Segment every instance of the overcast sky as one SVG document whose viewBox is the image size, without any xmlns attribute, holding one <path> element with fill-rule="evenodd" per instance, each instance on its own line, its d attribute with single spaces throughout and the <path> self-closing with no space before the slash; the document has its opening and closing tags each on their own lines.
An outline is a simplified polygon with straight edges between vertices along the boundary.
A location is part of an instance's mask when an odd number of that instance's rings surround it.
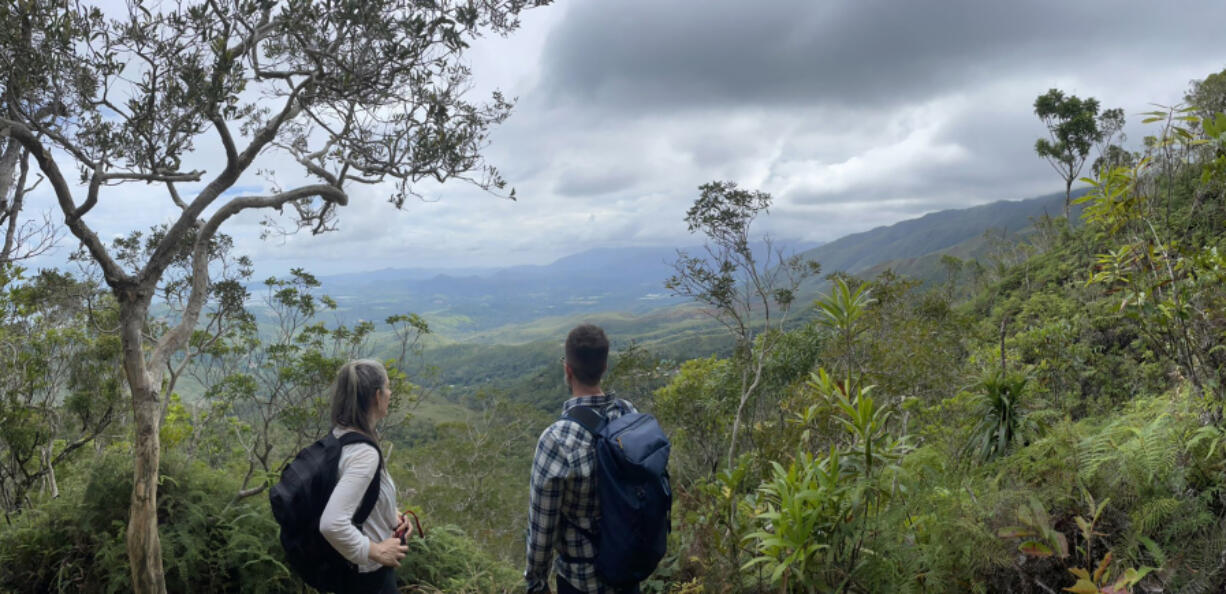
<svg viewBox="0 0 1226 594">
<path fill-rule="evenodd" d="M 266 276 L 297 265 L 325 274 L 390 267 L 488 266 L 541 263 L 594 246 L 679 246 L 697 243 L 681 221 L 700 183 L 727 179 L 774 195 L 775 205 L 757 228 L 780 238 L 824 241 L 933 211 L 1062 191 L 1063 182 L 1031 149 L 1044 130 L 1031 109 L 1036 96 L 1054 87 L 1127 110 L 1129 144 L 1136 146 L 1147 132 L 1136 114 L 1156 103 L 1178 103 L 1191 81 L 1226 67 L 1226 48 L 1219 23 L 1226 22 L 1226 1 L 1214 0 L 1163 3 L 1111 0 L 1037 1 L 733 0 L 572 0 L 526 13 L 518 33 L 478 41 L 470 52 L 477 94 L 497 88 L 519 99 L 512 117 L 493 133 L 486 155 L 517 190 L 519 201 L 499 199 L 463 184 L 428 189 L 431 201 L 409 203 L 400 213 L 385 202 L 386 189 L 356 187 L 336 233 L 260 241 L 256 216 L 233 220 L 226 229 Z M 159 194 L 130 185 L 125 195 L 103 203 L 90 217 L 103 238 L 169 218 L 174 212 Z M 220 157 L 205 150 L 197 167 L 216 169 Z M 263 191 L 261 178 L 243 179 L 241 191 Z"/>
</svg>

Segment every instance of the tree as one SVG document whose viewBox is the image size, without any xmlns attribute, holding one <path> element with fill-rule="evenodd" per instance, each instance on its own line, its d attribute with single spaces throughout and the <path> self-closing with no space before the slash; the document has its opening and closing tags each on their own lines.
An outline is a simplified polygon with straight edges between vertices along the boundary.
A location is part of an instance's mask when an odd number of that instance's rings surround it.
<svg viewBox="0 0 1226 594">
<path fill-rule="evenodd" d="M 750 226 L 759 214 L 768 210 L 772 197 L 765 192 L 739 189 L 735 183 L 716 181 L 700 186 L 700 196 L 687 212 L 685 219 L 690 232 L 700 231 L 707 236 L 704 255 L 690 256 L 682 250 L 674 264 L 674 274 L 666 282 L 666 287 L 676 295 L 691 298 L 706 306 L 705 311 L 722 324 L 734 340 L 734 357 L 740 368 L 739 403 L 734 417 L 728 456 L 729 467 L 733 465 L 737 444 L 737 437 L 746 404 L 754 395 L 760 384 L 768 356 L 774 346 L 801 281 L 819 272 L 818 264 L 796 255 L 787 257 L 766 237 L 761 260 L 750 243 Z"/>
<path fill-rule="evenodd" d="M 29 176 L 29 153 L 15 140 L 10 139 L 0 143 L 0 266 L 41 255 L 55 246 L 61 232 L 53 223 L 49 215 L 37 220 L 22 217 L 25 196 L 36 184 L 27 185 Z"/>
<path fill-rule="evenodd" d="M 1099 102 L 1093 98 L 1081 99 L 1074 95 L 1065 96 L 1059 89 L 1050 89 L 1047 93 L 1039 96 L 1034 103 L 1034 111 L 1048 130 L 1050 139 L 1039 138 L 1034 145 L 1037 155 L 1047 160 L 1066 183 L 1065 218 L 1069 216 L 1072 183 L 1077 179 L 1084 164 L 1096 143 L 1103 142 L 1106 130 L 1112 137 L 1121 130 L 1124 122 L 1122 109 L 1107 110 L 1099 118 Z"/>
<path fill-rule="evenodd" d="M 202 400 L 208 407 L 199 426 L 194 428 L 191 451 L 210 434 L 225 433 L 227 445 L 242 447 L 247 467 L 234 499 L 239 500 L 265 492 L 295 453 L 327 430 L 328 389 L 336 371 L 345 361 L 370 355 L 369 338 L 375 325 L 365 321 L 352 328 L 342 325 L 330 329 L 315 319 L 320 312 L 336 309 L 333 299 L 313 293 L 321 284 L 312 274 L 294 268 L 287 279 L 271 278 L 264 280 L 266 291 L 262 299 L 267 323 L 262 333 L 253 315 L 240 308 L 248 293 L 243 289 L 239 299 L 239 322 L 220 335 L 199 330 L 193 338 L 191 348 L 199 351 L 188 371 L 206 390 Z M 218 317 L 213 314 L 207 328 L 216 327 Z"/>
<path fill-rule="evenodd" d="M 619 396 L 631 400 L 641 410 L 651 410 L 654 404 L 654 393 L 668 382 L 675 365 L 667 360 L 660 359 L 633 339 L 615 353 L 607 373 L 602 379 L 602 385 Z"/>
<path fill-rule="evenodd" d="M 1106 176 L 1111 170 L 1122 167 L 1127 168 L 1133 167 L 1139 159 L 1138 155 L 1123 148 L 1117 144 L 1110 144 L 1105 146 L 1100 155 L 1094 162 L 1091 167 L 1091 171 L 1095 178 L 1100 178 Z"/>
<path fill-rule="evenodd" d="M 49 50 L 65 43 L 63 17 L 57 14 L 58 8 L 51 3 L 32 3 L 19 9 L 12 2 L 0 7 L 0 46 L 15 51 L 5 51 L 0 57 L 0 114 L 8 113 L 8 105 L 18 97 L 23 97 L 33 111 L 35 119 L 46 120 L 57 110 L 47 91 L 57 83 L 49 79 L 42 56 Z M 42 181 L 31 176 L 30 152 L 16 139 L 0 134 L 0 266 L 42 254 L 55 245 L 60 232 L 48 215 L 36 220 L 22 217 L 26 194 Z M 44 34 L 35 37 L 35 28 Z"/>
<path fill-rule="evenodd" d="M 117 311 L 95 285 L 55 271 L 45 271 L 12 286 L 0 276 L 0 461 L 0 506 L 6 515 L 30 504 L 29 491 L 40 482 L 53 499 L 59 494 L 55 468 L 108 429 L 120 414 L 123 392 L 118 363 L 119 337 L 101 326 L 112 327 Z"/>
<path fill-rule="evenodd" d="M 1105 151 L 1106 147 L 1112 145 L 1117 139 L 1122 144 L 1126 139 L 1126 135 L 1122 132 L 1126 123 L 1126 119 L 1122 108 L 1114 108 L 1105 110 L 1099 115 L 1097 121 L 1099 132 L 1099 144 L 1097 152 L 1101 154 Z"/>
<path fill-rule="evenodd" d="M 1226 113 L 1226 69 L 1219 72 L 1208 75 L 1205 79 L 1192 82 L 1184 98 L 1185 103 L 1195 107 L 1197 115 L 1203 118 L 1208 118 L 1220 113 Z"/>
<path fill-rule="evenodd" d="M 684 361 L 667 384 L 657 391 L 654 401 L 654 413 L 668 425 L 674 445 L 671 464 L 671 472 L 678 486 L 691 486 L 697 479 L 717 473 L 720 460 L 726 453 L 722 437 L 728 434 L 728 422 L 734 411 L 732 405 L 739 395 L 735 393 L 738 377 L 730 360 L 711 357 Z"/>
<path fill-rule="evenodd" d="M 83 245 L 119 304 L 123 365 L 135 412 L 134 479 L 127 536 L 133 588 L 138 592 L 165 592 L 156 510 L 160 427 L 168 363 L 189 342 L 210 291 L 209 251 L 219 228 L 240 211 L 288 211 L 294 229 L 321 233 L 335 228 L 337 208 L 347 204 L 352 186 L 391 184 L 389 202 L 400 208 L 422 180 L 465 180 L 491 192 L 506 187 L 503 178 L 480 157 L 490 128 L 506 118 L 512 105 L 500 93 L 478 104 L 465 99 L 471 73 L 462 60 L 468 41 L 487 31 L 503 35 L 517 28 L 519 11 L 549 0 L 438 1 L 210 0 L 155 3 L 133 0 L 119 18 L 109 19 L 99 8 L 61 1 L 8 3 L 3 16 L 21 21 L 23 35 L 4 35 L 1 55 L 30 57 L 52 85 L 6 84 L 0 135 L 15 139 L 33 157 L 52 190 L 69 231 Z M 142 260 L 127 265 L 97 236 L 88 216 L 101 201 L 117 197 L 116 188 L 133 182 L 157 186 L 178 210 Z M 166 270 L 181 253 L 192 266 L 182 317 L 155 335 L 146 336 L 150 305 Z M 294 176 L 314 180 L 287 189 L 270 180 L 267 195 L 246 195 L 232 190 L 243 175 L 267 169 L 271 152 L 296 162 Z M 225 157 L 223 167 L 211 173 L 199 168 L 206 145 Z M 73 187 L 64 170 L 76 170 L 83 187 Z M 193 197 L 184 184 L 205 183 Z"/>
</svg>

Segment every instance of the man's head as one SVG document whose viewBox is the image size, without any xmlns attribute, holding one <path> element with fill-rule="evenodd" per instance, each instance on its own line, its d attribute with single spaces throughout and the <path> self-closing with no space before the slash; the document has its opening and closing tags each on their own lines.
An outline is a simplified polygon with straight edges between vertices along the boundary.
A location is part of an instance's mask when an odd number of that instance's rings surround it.
<svg viewBox="0 0 1226 594">
<path fill-rule="evenodd" d="M 567 379 L 582 385 L 592 387 L 598 386 L 607 366 L 609 343 L 604 331 L 599 327 L 592 324 L 581 324 L 570 331 L 565 342 L 565 358 L 568 371 Z"/>
</svg>

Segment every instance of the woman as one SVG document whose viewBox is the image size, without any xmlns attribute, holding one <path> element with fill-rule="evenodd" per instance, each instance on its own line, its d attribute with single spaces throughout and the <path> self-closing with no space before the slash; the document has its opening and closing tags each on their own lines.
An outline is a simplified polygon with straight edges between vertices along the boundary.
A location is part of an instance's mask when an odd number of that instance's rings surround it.
<svg viewBox="0 0 1226 594">
<path fill-rule="evenodd" d="M 341 591 L 359 593 L 396 593 L 395 569 L 408 551 L 393 534 L 398 530 L 407 527 L 407 521 L 398 515 L 394 484 L 385 468 L 379 472 L 379 495 L 373 510 L 360 529 L 353 524 L 352 520 L 379 466 L 380 454 L 373 446 L 365 443 L 355 443 L 344 447 L 339 460 L 339 478 L 320 519 L 320 531 L 325 538 L 340 554 L 358 567 L 359 574 Z M 338 437 L 353 430 L 377 440 L 374 428 L 387 414 L 391 392 L 387 373 L 382 364 L 373 360 L 357 360 L 346 364 L 340 369 L 332 398 L 331 415 L 334 435 Z"/>
</svg>

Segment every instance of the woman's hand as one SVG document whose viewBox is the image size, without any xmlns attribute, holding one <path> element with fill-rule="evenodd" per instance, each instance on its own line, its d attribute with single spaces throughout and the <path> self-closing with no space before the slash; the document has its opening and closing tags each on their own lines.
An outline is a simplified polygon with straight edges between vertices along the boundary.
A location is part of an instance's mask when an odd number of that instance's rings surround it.
<svg viewBox="0 0 1226 594">
<path fill-rule="evenodd" d="M 394 531 L 394 536 L 398 538 L 403 543 L 407 543 L 407 538 L 411 533 L 412 528 L 411 527 L 408 516 L 404 514 L 399 514 L 399 522 Z"/>
<path fill-rule="evenodd" d="M 399 567 L 400 561 L 407 553 L 408 547 L 400 543 L 399 539 L 393 537 L 377 543 L 372 542 L 368 555 L 371 560 L 375 561 L 384 566 L 391 567 Z"/>
</svg>

